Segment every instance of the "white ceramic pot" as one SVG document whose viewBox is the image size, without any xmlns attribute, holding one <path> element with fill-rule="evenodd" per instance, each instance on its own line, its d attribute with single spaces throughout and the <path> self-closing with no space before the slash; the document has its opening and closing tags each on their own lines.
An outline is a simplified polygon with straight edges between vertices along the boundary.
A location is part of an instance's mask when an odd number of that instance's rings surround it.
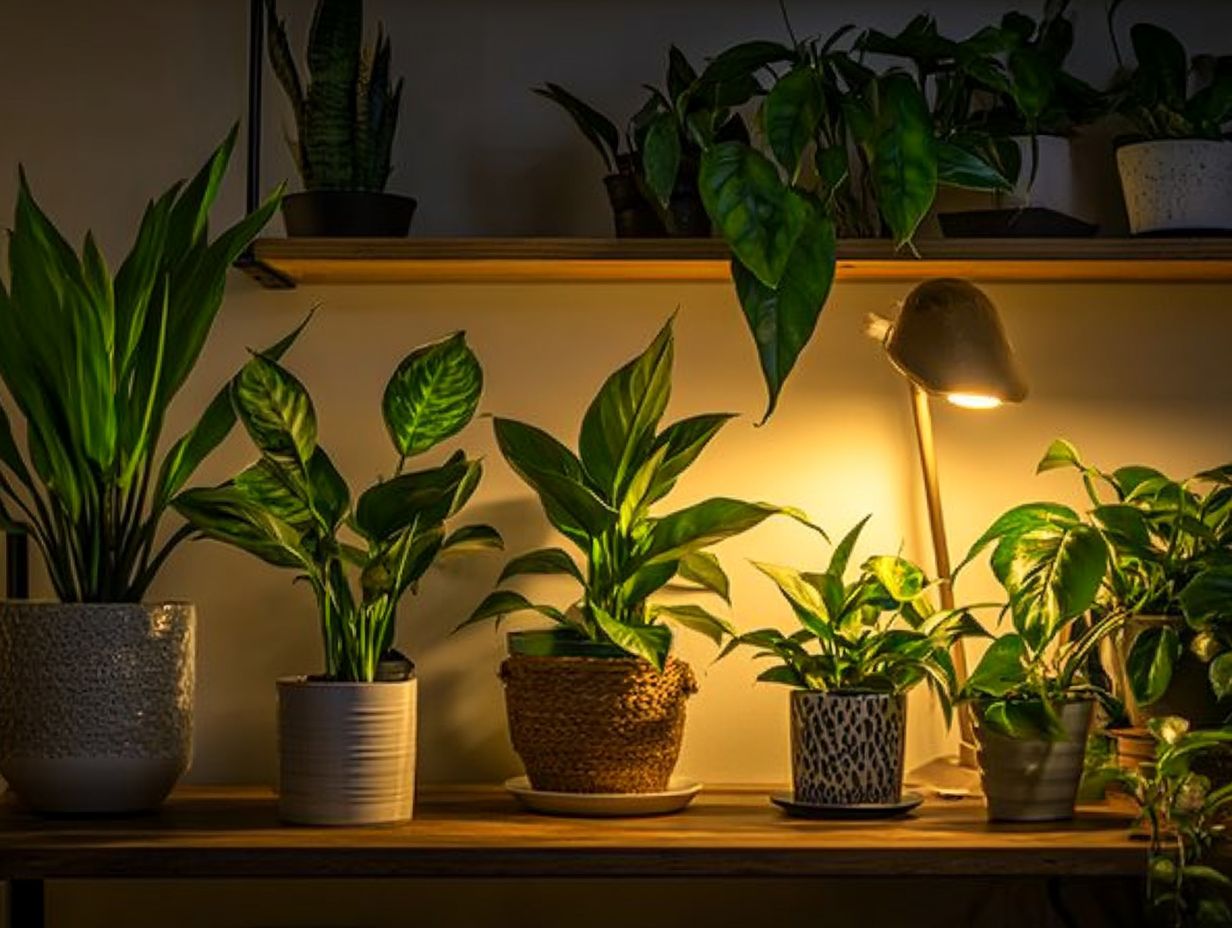
<svg viewBox="0 0 1232 928">
<path fill-rule="evenodd" d="M 1131 232 L 1135 234 L 1232 231 L 1232 141 L 1214 140 L 1159 140 L 1124 145 L 1117 150 L 1116 155 Z"/>
<path fill-rule="evenodd" d="M 278 680 L 279 776 L 279 814 L 288 823 L 323 825 L 373 825 L 408 821 L 412 817 L 415 780 L 417 681 L 362 683 L 321 682 L 297 677 Z"/>
<path fill-rule="evenodd" d="M 1024 822 L 1065 820 L 1072 817 L 1083 770 L 1086 744 L 1094 707 L 1094 700 L 1078 700 L 1062 705 L 1060 715 L 1066 737 L 1060 740 L 1011 738 L 977 724 L 978 755 L 982 784 L 989 820 Z"/>
<path fill-rule="evenodd" d="M 57 814 L 112 814 L 145 811 L 159 806 L 191 761 L 194 660 L 195 612 L 191 604 L 70 604 L 11 601 L 0 603 L 0 772 L 20 799 L 36 811 Z"/>
</svg>

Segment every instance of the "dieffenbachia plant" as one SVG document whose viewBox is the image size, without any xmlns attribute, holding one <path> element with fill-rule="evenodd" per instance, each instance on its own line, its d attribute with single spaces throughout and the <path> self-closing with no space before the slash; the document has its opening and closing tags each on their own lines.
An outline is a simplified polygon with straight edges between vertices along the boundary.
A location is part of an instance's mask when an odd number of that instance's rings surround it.
<svg viewBox="0 0 1232 928">
<path fill-rule="evenodd" d="M 294 570 L 311 586 L 318 603 L 325 655 L 325 677 L 332 681 L 371 682 L 394 645 L 396 611 L 402 596 L 414 588 L 438 556 L 453 550 L 501 547 L 500 535 L 488 525 L 468 525 L 449 531 L 446 524 L 464 507 L 480 480 L 481 464 L 457 450 L 443 465 L 405 472 L 408 459 L 422 455 L 462 430 L 472 419 L 482 390 L 482 371 L 461 332 L 413 351 L 398 366 L 384 391 L 382 414 L 397 456 L 393 476 L 374 485 L 353 501 L 348 486 L 317 441 L 317 422 L 311 399 L 302 384 L 269 356 L 254 355 L 233 384 L 229 398 L 260 455 L 260 460 L 220 487 L 188 491 L 174 505 L 199 534 L 233 545 L 277 566 Z M 358 545 L 339 536 L 344 528 L 357 537 Z"/>
<path fill-rule="evenodd" d="M 865 559 L 854 581 L 844 581 L 848 563 L 867 516 L 835 548 L 825 572 L 805 572 L 761 562 L 754 565 L 774 582 L 791 607 L 801 627 L 790 635 L 771 627 L 739 635 L 724 648 L 724 656 L 742 644 L 757 649 L 757 657 L 778 661 L 760 673 L 757 680 L 824 692 L 866 692 L 900 694 L 925 681 L 939 701 L 948 722 L 951 716 L 951 696 L 957 689 L 957 678 L 950 650 L 962 638 L 987 634 L 966 609 L 937 611 L 932 603 L 930 585 L 922 568 L 901 557 L 888 554 Z"/>
<path fill-rule="evenodd" d="M 165 511 L 202 462 L 226 437 L 236 420 L 225 389 L 214 398 L 194 427 L 158 455 L 167 410 L 194 367 L 220 309 L 228 270 L 278 207 L 280 190 L 245 218 L 210 239 L 207 218 L 223 178 L 235 138 L 234 128 L 191 181 L 177 183 L 146 207 L 130 252 L 112 275 L 90 232 L 77 254 L 37 205 L 22 172 L 9 242 L 9 282 L 0 286 L 0 375 L 26 426 L 26 453 L 18 448 L 7 411 L 0 406 L 0 526 L 29 535 L 42 555 L 54 593 L 64 602 L 140 602 L 164 561 L 189 534 L 183 526 L 164 538 L 159 531 Z M 299 330 L 267 350 L 274 357 L 285 351 Z"/>
<path fill-rule="evenodd" d="M 550 524 L 578 549 L 580 560 L 560 547 L 538 549 L 515 557 L 501 572 L 498 585 L 522 575 L 555 574 L 571 578 L 582 589 L 579 599 L 568 609 L 534 603 L 521 594 L 504 588 L 491 593 L 463 626 L 524 612 L 535 612 L 553 621 L 561 638 L 609 643 L 662 669 L 673 641 L 669 622 L 704 633 L 718 643 L 735 631 L 728 621 L 697 604 L 651 602 L 651 597 L 678 577 L 727 600 L 729 582 L 709 546 L 750 529 L 774 514 L 784 514 L 808 524 L 800 511 L 763 503 L 715 497 L 660 516 L 652 511 L 730 418 L 726 413 L 696 415 L 659 428 L 671 394 L 673 340 L 670 320 L 645 351 L 607 378 L 583 417 L 576 453 L 537 427 L 501 417 L 493 420 L 497 442 L 510 467 L 536 492 Z"/>
</svg>

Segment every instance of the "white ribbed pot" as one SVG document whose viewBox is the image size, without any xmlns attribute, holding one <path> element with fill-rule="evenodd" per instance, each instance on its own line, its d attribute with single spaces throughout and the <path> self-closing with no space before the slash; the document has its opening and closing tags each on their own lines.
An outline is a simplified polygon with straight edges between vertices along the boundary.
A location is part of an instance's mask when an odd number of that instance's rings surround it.
<svg viewBox="0 0 1232 928">
<path fill-rule="evenodd" d="M 1135 234 L 1154 233 L 1188 233 L 1232 230 L 1232 141 L 1220 140 L 1174 139 L 1150 141 L 1128 144 L 1117 149 L 1116 156 L 1131 232 Z"/>
<path fill-rule="evenodd" d="M 978 756 L 983 790 L 986 799 L 988 818 L 995 821 L 1030 822 L 1064 820 L 1072 817 L 1083 770 L 1087 736 L 1090 728 L 1094 706 L 1094 700 L 1076 700 L 1062 705 L 1060 715 L 1065 738 L 1058 740 L 1012 738 L 991 730 L 977 721 Z"/>
<path fill-rule="evenodd" d="M 374 825 L 409 821 L 413 810 L 417 715 L 417 681 L 361 683 L 326 682 L 297 677 L 278 680 L 279 776 L 279 815 L 289 823 L 319 825 Z"/>
<path fill-rule="evenodd" d="M 146 811 L 158 806 L 190 765 L 194 684 L 195 610 L 191 604 L 73 604 L 9 601 L 0 603 L 0 774 L 23 802 L 36 811 L 55 814 L 113 814 Z"/>
</svg>

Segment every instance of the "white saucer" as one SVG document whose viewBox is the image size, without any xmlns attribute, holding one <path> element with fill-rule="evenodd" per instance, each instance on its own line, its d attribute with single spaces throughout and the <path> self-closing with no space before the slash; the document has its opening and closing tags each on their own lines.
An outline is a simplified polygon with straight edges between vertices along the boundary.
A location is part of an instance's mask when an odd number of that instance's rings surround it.
<svg viewBox="0 0 1232 928">
<path fill-rule="evenodd" d="M 544 814 L 587 817 L 651 816 L 669 814 L 684 809 L 702 789 L 702 783 L 684 778 L 672 778 L 666 791 L 649 793 L 577 793 L 535 790 L 525 775 L 506 780 L 504 787 L 528 810 Z"/>
</svg>

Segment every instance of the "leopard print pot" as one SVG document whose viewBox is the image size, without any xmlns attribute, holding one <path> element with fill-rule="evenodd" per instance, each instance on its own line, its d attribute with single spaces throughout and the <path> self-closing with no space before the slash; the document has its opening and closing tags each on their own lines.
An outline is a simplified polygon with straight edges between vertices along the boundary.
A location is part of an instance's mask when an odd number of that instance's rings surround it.
<svg viewBox="0 0 1232 928">
<path fill-rule="evenodd" d="M 791 693 L 791 740 L 795 802 L 822 805 L 889 804 L 900 802 L 903 777 L 906 722 L 906 695 L 870 693 L 830 693 L 796 690 Z"/>
</svg>

